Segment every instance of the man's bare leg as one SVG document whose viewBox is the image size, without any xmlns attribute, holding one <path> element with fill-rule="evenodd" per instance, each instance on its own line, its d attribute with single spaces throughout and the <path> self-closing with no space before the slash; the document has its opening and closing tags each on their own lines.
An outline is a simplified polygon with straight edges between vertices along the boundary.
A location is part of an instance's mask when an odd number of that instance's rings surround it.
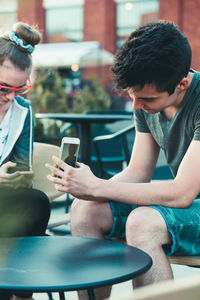
<svg viewBox="0 0 200 300">
<path fill-rule="evenodd" d="M 71 235 L 76 236 L 94 238 L 104 239 L 105 234 L 110 232 L 112 228 L 113 224 L 113 217 L 112 212 L 108 203 L 104 202 L 103 203 L 97 202 L 84 201 L 76 199 L 73 202 L 71 210 Z M 105 287 L 101 288 L 95 289 L 95 295 L 97 300 L 108 298 L 110 294 L 111 287 Z M 87 291 L 79 291 L 79 300 L 88 300 Z"/>
<path fill-rule="evenodd" d="M 162 247 L 163 245 L 171 243 L 171 237 L 169 233 L 165 222 L 163 218 L 160 213 L 156 210 L 152 208 L 148 207 L 140 207 L 136 209 L 129 215 L 126 226 L 126 232 L 127 244 L 137 247 L 143 250 L 149 254 L 152 258 L 153 264 L 151 268 L 148 272 L 133 281 L 134 287 L 142 286 L 165 280 L 172 279 L 173 275 L 171 267 Z"/>
</svg>

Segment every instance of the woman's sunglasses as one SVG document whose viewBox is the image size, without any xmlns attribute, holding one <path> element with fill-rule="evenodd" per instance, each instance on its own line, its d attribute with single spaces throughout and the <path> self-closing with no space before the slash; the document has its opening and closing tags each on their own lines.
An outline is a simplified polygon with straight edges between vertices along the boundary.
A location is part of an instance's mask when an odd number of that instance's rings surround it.
<svg viewBox="0 0 200 300">
<path fill-rule="evenodd" d="M 6 86 L 0 84 L 0 95 L 5 95 L 13 92 L 17 95 L 20 94 L 24 94 L 30 90 L 32 86 L 31 84 L 30 77 L 28 79 L 27 85 L 24 86 L 19 88 L 14 87 Z"/>
</svg>

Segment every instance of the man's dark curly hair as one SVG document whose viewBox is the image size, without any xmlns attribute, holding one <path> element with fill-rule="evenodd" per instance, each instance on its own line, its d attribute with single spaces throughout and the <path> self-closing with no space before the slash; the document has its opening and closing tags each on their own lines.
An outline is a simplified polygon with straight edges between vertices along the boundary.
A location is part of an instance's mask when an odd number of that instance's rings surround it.
<svg viewBox="0 0 200 300">
<path fill-rule="evenodd" d="M 167 91 L 169 95 L 173 93 L 176 87 L 182 79 L 188 74 L 191 63 L 191 49 L 187 39 L 173 23 L 165 21 L 160 21 L 155 23 L 150 23 L 140 27 L 138 29 L 131 33 L 129 37 L 120 50 L 117 52 L 112 70 L 115 84 L 117 89 L 125 89 L 136 86 L 143 88 L 145 84 L 154 84 L 158 91 L 162 92 Z"/>
</svg>

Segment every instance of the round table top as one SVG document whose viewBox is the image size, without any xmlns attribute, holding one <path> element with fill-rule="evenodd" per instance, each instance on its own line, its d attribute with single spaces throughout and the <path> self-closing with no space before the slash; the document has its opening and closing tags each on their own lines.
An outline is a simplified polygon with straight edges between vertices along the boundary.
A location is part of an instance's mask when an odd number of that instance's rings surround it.
<svg viewBox="0 0 200 300">
<path fill-rule="evenodd" d="M 0 290 L 22 291 L 45 292 L 50 291 L 54 292 L 59 291 L 68 291 L 98 287 L 122 282 L 136 277 L 147 271 L 151 267 L 152 261 L 150 257 L 144 252 L 136 248 L 115 242 L 104 240 L 66 236 L 57 237 L 49 236 L 43 237 L 5 238 L 1 238 L 0 247 Z"/>
</svg>

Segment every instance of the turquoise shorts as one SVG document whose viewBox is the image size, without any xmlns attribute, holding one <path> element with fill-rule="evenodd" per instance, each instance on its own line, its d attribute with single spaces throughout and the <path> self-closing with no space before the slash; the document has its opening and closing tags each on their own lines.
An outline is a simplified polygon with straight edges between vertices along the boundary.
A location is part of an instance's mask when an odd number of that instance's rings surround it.
<svg viewBox="0 0 200 300">
<path fill-rule="evenodd" d="M 165 251 L 167 255 L 200 255 L 200 199 L 195 199 L 192 204 L 188 208 L 184 209 L 173 208 L 169 208 L 161 206 L 149 206 L 159 211 L 166 223 L 168 230 L 171 235 L 172 239 L 172 244 L 164 246 Z M 132 205 L 111 201 L 110 204 L 113 213 L 114 221 L 113 227 L 111 231 L 107 236 L 107 238 L 113 237 L 123 239 L 125 238 L 125 229 L 127 218 L 131 211 L 137 207 Z"/>
</svg>

